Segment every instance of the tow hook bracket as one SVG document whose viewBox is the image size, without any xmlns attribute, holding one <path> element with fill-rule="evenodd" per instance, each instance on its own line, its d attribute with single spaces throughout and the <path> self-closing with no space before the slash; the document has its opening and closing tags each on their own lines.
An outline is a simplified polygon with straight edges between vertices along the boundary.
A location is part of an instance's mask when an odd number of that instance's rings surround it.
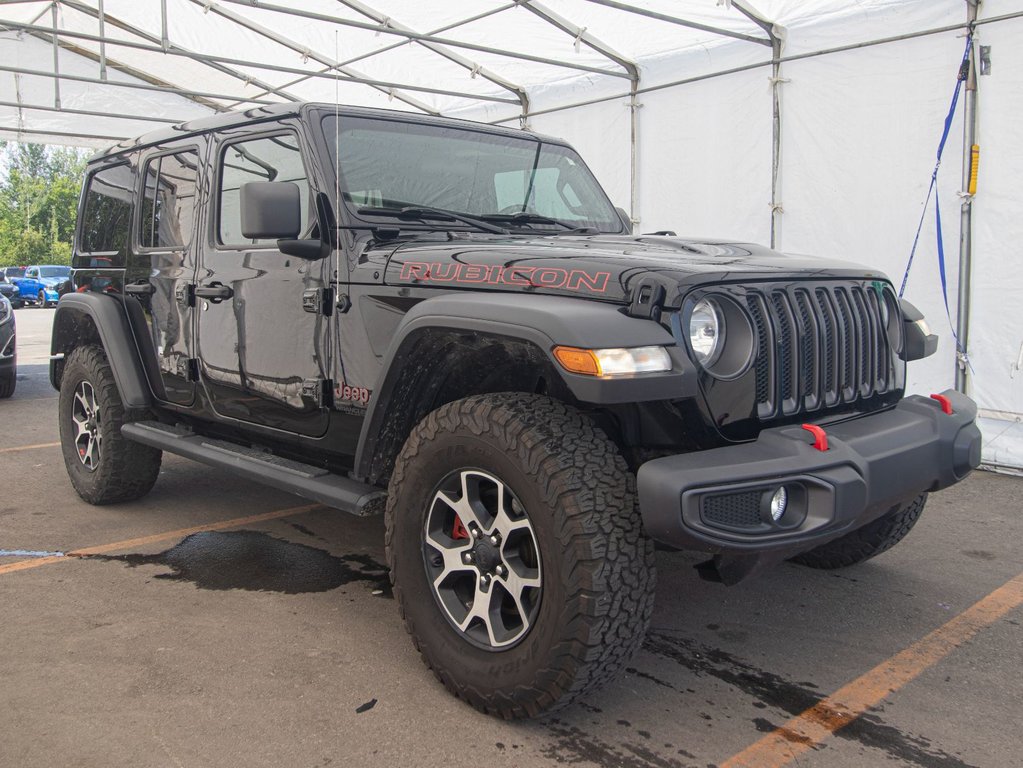
<svg viewBox="0 0 1023 768">
<path fill-rule="evenodd" d="M 938 402 L 944 414 L 949 415 L 953 415 L 954 412 L 949 398 L 940 394 L 931 394 L 930 398 Z"/>
</svg>

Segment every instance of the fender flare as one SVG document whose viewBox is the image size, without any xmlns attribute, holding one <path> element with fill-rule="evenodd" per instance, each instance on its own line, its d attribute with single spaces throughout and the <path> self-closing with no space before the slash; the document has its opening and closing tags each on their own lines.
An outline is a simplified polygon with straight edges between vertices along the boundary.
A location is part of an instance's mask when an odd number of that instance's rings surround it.
<svg viewBox="0 0 1023 768">
<path fill-rule="evenodd" d="M 87 316 L 95 327 L 111 368 L 120 396 L 126 408 L 145 408 L 151 405 L 152 397 L 134 337 L 123 307 L 116 297 L 92 293 L 69 293 L 60 298 L 54 317 L 51 341 L 51 355 L 65 354 L 75 347 L 75 340 L 79 338 L 80 316 Z M 51 384 L 56 382 L 53 367 L 55 362 L 51 360 Z"/>
<path fill-rule="evenodd" d="M 528 294 L 453 293 L 425 300 L 409 311 L 398 328 L 384 358 L 381 374 L 369 403 L 359 439 L 354 469 L 355 477 L 369 477 L 386 427 L 392 397 L 403 367 L 414 354 L 417 336 L 426 331 L 443 330 L 510 338 L 533 344 L 541 351 L 576 400 L 587 404 L 608 405 L 684 398 L 696 394 L 696 381 L 691 363 L 670 332 L 657 322 L 627 316 L 618 305 L 571 297 Z M 664 373 L 645 374 L 619 379 L 602 379 L 566 372 L 554 359 L 552 350 L 555 345 L 595 348 L 666 346 L 673 361 L 672 370 Z"/>
</svg>

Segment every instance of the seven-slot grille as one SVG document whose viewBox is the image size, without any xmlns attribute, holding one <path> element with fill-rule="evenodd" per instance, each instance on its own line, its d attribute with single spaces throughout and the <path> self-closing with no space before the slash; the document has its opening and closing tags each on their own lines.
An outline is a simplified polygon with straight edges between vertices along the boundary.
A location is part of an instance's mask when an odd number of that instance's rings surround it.
<svg viewBox="0 0 1023 768">
<path fill-rule="evenodd" d="M 896 385 L 889 340 L 882 318 L 882 302 L 886 300 L 875 290 L 855 284 L 754 289 L 746 295 L 758 342 L 758 354 L 755 364 L 758 417 L 765 419 L 842 404 L 888 392 Z"/>
</svg>

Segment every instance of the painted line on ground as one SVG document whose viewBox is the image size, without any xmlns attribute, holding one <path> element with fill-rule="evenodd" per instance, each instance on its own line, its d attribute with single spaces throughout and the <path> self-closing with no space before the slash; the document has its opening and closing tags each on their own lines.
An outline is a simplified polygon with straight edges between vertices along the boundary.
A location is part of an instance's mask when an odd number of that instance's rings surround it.
<svg viewBox="0 0 1023 768">
<path fill-rule="evenodd" d="M 24 451 L 47 448 L 57 447 L 62 444 L 59 442 L 44 443 L 12 447 L 0 448 L 0 454 Z"/>
<path fill-rule="evenodd" d="M 789 721 L 742 751 L 720 764 L 720 768 L 781 768 L 815 748 L 825 740 L 949 655 L 964 643 L 1023 603 L 1023 574 L 1019 574 L 940 627 Z"/>
<path fill-rule="evenodd" d="M 68 551 L 64 556 L 59 556 L 35 558 L 0 566 L 0 575 L 31 569 L 54 563 L 65 562 L 73 558 L 106 553 L 133 548 L 199 533 L 226 529 L 300 514 L 325 507 L 320 504 L 311 504 L 237 518 L 164 532 L 136 538 Z"/>
</svg>

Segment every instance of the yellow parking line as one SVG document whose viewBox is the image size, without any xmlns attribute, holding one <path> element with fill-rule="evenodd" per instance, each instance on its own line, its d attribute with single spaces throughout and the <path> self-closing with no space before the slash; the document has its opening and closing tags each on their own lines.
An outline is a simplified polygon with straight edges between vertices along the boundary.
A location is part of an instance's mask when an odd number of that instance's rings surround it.
<svg viewBox="0 0 1023 768">
<path fill-rule="evenodd" d="M 320 504 L 310 504 L 202 525 L 154 534 L 137 538 L 89 547 L 81 548 L 70 551 L 63 557 L 56 556 L 25 560 L 0 566 L 0 575 L 35 568 L 54 563 L 65 562 L 70 558 L 99 554 L 142 546 L 149 544 L 187 536 L 196 533 L 213 531 L 236 527 L 304 513 L 324 507 Z"/>
<path fill-rule="evenodd" d="M 4 448 L 0 448 L 0 454 L 5 453 L 33 450 L 37 449 L 57 447 L 61 445 L 59 441 L 57 442 L 45 443 L 11 447 Z"/>
<path fill-rule="evenodd" d="M 961 645 L 1023 603 L 1023 574 L 1020 574 L 920 640 L 885 661 L 721 764 L 719 768 L 781 768 L 812 749 L 823 741 L 950 654 Z"/>
</svg>

